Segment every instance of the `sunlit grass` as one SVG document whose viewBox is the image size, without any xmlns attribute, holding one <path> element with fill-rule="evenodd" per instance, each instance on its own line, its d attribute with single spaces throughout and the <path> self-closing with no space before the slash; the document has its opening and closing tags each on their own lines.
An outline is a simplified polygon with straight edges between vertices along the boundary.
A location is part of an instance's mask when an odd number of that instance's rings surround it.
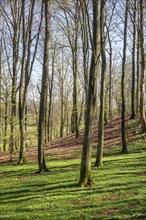
<svg viewBox="0 0 146 220">
<path fill-rule="evenodd" d="M 100 169 L 94 167 L 95 158 L 92 159 L 93 168 L 92 169 L 92 176 L 95 183 L 92 188 L 81 189 L 77 187 L 78 177 L 79 179 L 80 159 L 64 160 L 51 160 L 47 162 L 50 172 L 46 174 L 36 175 L 35 172 L 38 168 L 36 163 L 32 164 L 16 165 L 0 165 L 0 219 L 18 220 L 33 219 L 65 220 L 70 219 L 74 220 L 103 219 L 134 219 L 146 219 L 146 147 L 146 143 L 142 142 L 128 146 L 129 150 L 129 154 L 123 155 L 120 154 L 120 147 L 118 147 L 106 150 L 104 160 L 104 167 Z"/>
</svg>

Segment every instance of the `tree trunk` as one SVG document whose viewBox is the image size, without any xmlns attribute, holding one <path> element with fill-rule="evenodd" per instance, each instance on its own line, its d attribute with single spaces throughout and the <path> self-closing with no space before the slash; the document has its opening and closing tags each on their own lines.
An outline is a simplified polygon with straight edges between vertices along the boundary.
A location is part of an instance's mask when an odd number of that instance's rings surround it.
<svg viewBox="0 0 146 220">
<path fill-rule="evenodd" d="M 20 80 L 19 95 L 19 114 L 20 134 L 20 147 L 19 162 L 17 163 L 23 163 L 21 162 L 26 161 L 25 154 L 25 113 L 26 103 L 28 88 L 30 80 L 34 62 L 37 50 L 37 48 L 39 37 L 41 26 L 42 20 L 42 16 L 43 6 L 41 12 L 41 17 L 37 35 L 36 40 L 34 47 L 34 51 L 32 56 L 31 57 L 32 39 L 32 28 L 34 16 L 34 11 L 35 1 L 37 0 L 33 0 L 30 2 L 29 9 L 29 13 L 28 18 L 25 14 L 25 0 L 23 0 L 22 3 L 22 30 L 23 46 L 22 63 Z M 28 19 L 26 23 L 26 18 Z"/>
<path fill-rule="evenodd" d="M 2 106 L 1 101 L 2 91 L 1 87 L 2 89 L 1 85 L 2 87 L 2 41 L 0 38 L 0 136 L 2 133 Z M 1 140 L 0 143 L 0 150 L 2 150 L 1 147 Z"/>
<path fill-rule="evenodd" d="M 84 79 L 84 83 L 85 99 L 85 106 L 84 115 L 84 119 L 85 121 L 85 116 L 87 104 L 87 100 L 88 96 L 87 97 L 88 91 L 88 82 L 89 74 L 88 76 L 89 64 L 89 42 L 88 29 L 87 16 L 86 11 L 87 7 L 86 9 L 86 4 L 84 0 L 83 0 L 80 2 L 81 6 L 80 5 L 81 9 L 82 16 L 80 21 L 81 25 L 82 46 L 83 60 L 83 67 Z"/>
<path fill-rule="evenodd" d="M 49 61 L 49 51 L 50 33 L 50 0 L 46 0 L 45 2 L 44 0 L 45 10 L 45 35 L 44 50 L 43 65 L 42 82 L 40 98 L 39 116 L 38 135 L 38 159 L 39 171 L 37 172 L 41 173 L 43 170 L 44 172 L 48 171 L 47 167 L 46 166 L 44 154 L 44 144 L 45 126 L 44 128 L 45 122 L 45 111 L 47 103 L 46 102 L 46 97 L 48 89 L 48 85 L 49 67 L 48 65 Z"/>
<path fill-rule="evenodd" d="M 139 32 L 140 34 L 140 29 L 139 25 L 140 27 L 139 14 L 139 7 L 138 10 L 138 20 L 137 35 L 137 87 L 136 91 L 137 89 L 136 93 L 137 107 L 136 105 L 137 109 L 136 107 L 136 112 L 139 116 L 140 110 L 140 62 L 139 64 L 140 56 L 140 39 Z"/>
<path fill-rule="evenodd" d="M 76 41 L 76 48 L 74 48 L 75 51 L 73 53 L 73 77 L 74 75 L 73 84 L 73 111 L 72 115 L 73 119 L 73 134 L 75 131 L 75 136 L 77 139 L 79 135 L 78 120 L 78 104 L 77 102 L 78 98 L 77 100 L 78 94 L 78 80 L 76 79 L 78 79 L 77 75 L 78 77 L 77 68 L 77 38 Z"/>
<path fill-rule="evenodd" d="M 112 42 L 110 38 L 109 33 L 108 34 L 109 43 L 110 51 L 110 59 L 109 63 L 110 61 L 109 68 L 109 118 L 111 124 L 112 122 L 112 106 L 113 108 L 112 103 L 112 57 L 113 59 L 112 50 Z"/>
<path fill-rule="evenodd" d="M 122 65 L 122 69 L 121 86 L 121 92 L 122 102 L 121 117 L 122 115 L 121 120 L 122 118 L 121 127 L 122 144 L 122 153 L 127 153 L 126 134 L 125 136 L 126 131 L 125 124 L 125 71 L 126 57 L 127 41 L 127 30 L 128 14 L 129 0 L 126 0 L 125 17 L 124 35 L 124 39 L 123 52 Z"/>
<path fill-rule="evenodd" d="M 12 82 L 11 99 L 11 127 L 10 144 L 10 159 L 12 162 L 12 156 L 13 150 L 14 152 L 17 147 L 16 144 L 16 136 L 15 138 L 16 132 L 16 104 L 17 96 L 16 98 L 17 88 L 17 82 L 18 68 L 19 50 L 20 31 L 20 21 L 19 8 L 19 2 L 16 0 L 15 0 L 12 7 L 12 5 L 11 4 L 11 8 L 13 19 L 13 36 L 12 40 L 13 48 L 13 65 Z"/>
<path fill-rule="evenodd" d="M 23 0 L 22 3 L 22 20 L 23 28 L 22 26 L 23 43 L 23 48 L 22 61 L 20 81 L 19 94 L 19 117 L 20 135 L 20 144 L 19 159 L 18 164 L 25 162 L 26 162 L 25 153 L 25 120 L 25 103 L 26 101 L 23 96 L 24 85 L 25 75 L 25 71 L 26 59 L 25 61 L 26 55 L 26 47 L 25 26 L 25 0 Z"/>
<path fill-rule="evenodd" d="M 140 34 L 139 32 L 140 36 L 140 44 L 141 60 L 141 70 L 140 87 L 140 116 L 142 132 L 146 132 L 146 126 L 145 109 L 144 97 L 145 91 L 145 85 L 144 81 L 145 75 L 145 62 L 144 45 L 144 0 L 140 0 Z"/>
<path fill-rule="evenodd" d="M 100 26 L 101 44 L 101 79 L 101 84 L 100 101 L 100 106 L 99 121 L 99 125 L 98 142 L 97 155 L 96 159 L 95 166 L 100 167 L 104 166 L 103 165 L 102 159 L 103 157 L 104 136 L 104 120 L 105 96 L 105 85 L 106 67 L 106 63 L 105 46 L 105 41 L 104 24 L 104 4 L 105 4 L 104 0 L 102 0 L 101 3 L 101 9 L 100 22 Z"/>
<path fill-rule="evenodd" d="M 100 5 L 100 1 L 98 0 L 94 0 L 92 1 L 93 11 L 93 33 L 92 50 L 92 54 L 91 61 L 89 78 L 88 93 L 88 98 L 86 114 L 85 126 L 84 135 L 81 164 L 80 173 L 80 177 L 78 185 L 81 187 L 84 187 L 88 185 L 92 185 L 93 182 L 91 176 L 91 158 L 92 150 L 91 150 L 93 122 L 94 117 L 95 103 L 96 93 L 95 95 L 96 87 L 95 89 L 97 73 L 95 70 L 97 70 L 99 59 L 98 42 L 99 29 Z"/>
<path fill-rule="evenodd" d="M 6 151 L 7 141 L 7 137 L 8 123 L 8 98 L 7 100 L 8 97 L 6 92 L 5 108 L 4 125 L 5 123 L 4 132 L 4 140 L 3 147 L 3 151 Z"/>
<path fill-rule="evenodd" d="M 51 141 L 52 137 L 52 131 L 51 133 L 52 127 L 52 122 L 51 124 L 52 116 L 52 100 L 53 88 L 54 76 L 55 62 L 56 46 L 56 45 L 54 46 L 52 61 L 52 67 L 51 78 L 49 84 L 49 100 L 48 115 L 48 122 L 47 126 L 48 132 L 47 131 L 48 135 L 48 141 Z"/>
<path fill-rule="evenodd" d="M 72 52 L 72 59 L 73 77 L 73 102 L 72 119 L 72 132 L 75 133 L 75 137 L 78 138 L 79 134 L 78 121 L 78 71 L 77 67 L 78 63 L 78 31 L 79 27 L 78 23 L 79 15 L 79 0 L 75 1 L 75 7 L 76 13 L 75 11 L 74 26 L 74 38 L 72 43 L 70 43 L 71 48 Z M 70 34 L 69 35 L 70 37 Z M 71 39 L 70 40 L 71 42 Z"/>
<path fill-rule="evenodd" d="M 136 1 L 138 0 L 134 0 L 134 4 L 133 17 L 133 41 L 132 56 L 132 83 L 131 98 L 131 119 L 135 118 L 136 114 L 135 113 L 135 60 L 136 44 L 136 14 L 137 8 L 136 3 L 137 5 Z"/>
</svg>

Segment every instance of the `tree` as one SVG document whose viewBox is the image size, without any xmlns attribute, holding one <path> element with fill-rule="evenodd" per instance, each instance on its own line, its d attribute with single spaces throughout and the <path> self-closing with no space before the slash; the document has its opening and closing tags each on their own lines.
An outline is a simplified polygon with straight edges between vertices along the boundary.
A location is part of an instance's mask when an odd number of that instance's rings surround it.
<svg viewBox="0 0 146 220">
<path fill-rule="evenodd" d="M 95 106 L 96 100 L 95 102 L 96 94 L 95 95 L 96 87 L 96 83 L 97 73 L 99 61 L 99 36 L 100 30 L 99 26 L 100 18 L 100 7 L 101 1 L 99 0 L 94 0 L 92 1 L 93 13 L 93 31 L 92 50 L 92 54 L 90 68 L 89 80 L 88 89 L 88 100 L 87 105 L 85 122 L 84 137 L 82 153 L 81 165 L 80 172 L 80 177 L 78 185 L 81 187 L 84 187 L 88 185 L 92 185 L 93 181 L 91 177 L 91 156 L 92 150 L 91 152 L 92 134 L 92 130 L 94 115 Z"/>
<path fill-rule="evenodd" d="M 16 143 L 16 114 L 17 86 L 18 66 L 19 57 L 19 53 L 20 31 L 21 18 L 20 7 L 21 3 L 17 0 L 13 0 L 15 1 L 10 0 L 9 2 L 0 2 L 1 10 L 2 8 L 4 20 L 9 31 L 8 32 L 4 38 L 6 37 L 9 32 L 12 49 L 12 71 L 11 69 L 11 65 L 9 59 L 11 55 L 11 53 L 7 51 L 7 61 L 9 69 L 9 71 L 11 75 L 11 120 L 11 125 L 10 144 L 10 153 L 11 157 L 10 160 L 12 160 L 12 155 L 13 151 L 17 148 Z M 8 50 L 5 45 L 9 43 L 5 41 L 8 38 L 4 39 L 5 50 Z M 10 10 L 6 10 L 8 6 Z M 3 30 L 3 36 L 5 32 Z"/>
<path fill-rule="evenodd" d="M 140 31 L 139 33 L 140 37 L 139 35 L 140 45 L 141 61 L 141 71 L 140 75 L 141 73 L 140 80 L 140 117 L 142 132 L 145 132 L 146 130 L 146 120 L 145 116 L 144 99 L 144 88 L 145 82 L 144 84 L 145 70 L 145 62 L 144 45 L 144 0 L 140 0 Z"/>
<path fill-rule="evenodd" d="M 61 27 L 64 33 L 68 40 L 71 51 L 72 57 L 72 64 L 73 82 L 73 104 L 71 120 L 71 129 L 72 133 L 76 133 L 75 134 L 76 139 L 79 135 L 78 118 L 78 47 L 79 19 L 79 0 L 77 0 L 73 2 L 73 12 L 72 10 L 69 2 L 69 5 L 65 3 L 60 5 L 63 10 L 64 14 L 64 21 L 59 21 Z M 63 4 L 63 8 L 62 6 Z"/>
<path fill-rule="evenodd" d="M 83 62 L 83 67 L 84 81 L 83 86 L 85 94 L 85 106 L 84 117 L 85 119 L 85 115 L 87 103 L 88 84 L 89 77 L 88 73 L 89 69 L 89 35 L 90 31 L 88 30 L 89 28 L 89 14 L 87 10 L 87 8 L 86 1 L 82 0 L 80 0 L 80 11 L 81 15 L 80 16 L 81 32 L 82 46 Z"/>
<path fill-rule="evenodd" d="M 15 123 L 16 117 L 16 107 L 17 83 L 18 67 L 19 53 L 19 49 L 20 31 L 20 25 L 21 21 L 20 10 L 20 3 L 17 1 L 19 0 L 15 0 L 12 4 L 12 1 L 10 5 L 11 8 L 13 25 L 12 24 L 13 31 L 13 35 L 12 39 L 13 45 L 13 64 L 12 79 L 12 83 L 11 100 L 11 134 L 10 151 L 11 156 L 16 147 L 15 132 L 15 127 L 16 121 Z M 11 159 L 12 161 L 12 156 Z"/>
<path fill-rule="evenodd" d="M 10 79 L 10 75 L 4 72 L 3 72 L 2 83 L 3 96 L 2 98 L 4 106 L 4 117 L 3 115 L 4 119 L 4 135 L 3 148 L 5 152 L 6 150 L 6 149 L 8 142 L 8 130 L 9 116 L 8 111 L 9 113 L 10 103 L 9 105 L 10 101 L 10 95 L 11 87 L 10 83 L 11 83 Z"/>
<path fill-rule="evenodd" d="M 25 152 L 25 115 L 26 103 L 28 88 L 32 72 L 33 66 L 35 60 L 37 49 L 40 31 L 41 30 L 42 18 L 42 12 L 43 8 L 42 6 L 41 12 L 41 16 L 40 21 L 38 27 L 37 33 L 34 33 L 33 37 L 32 35 L 32 30 L 34 19 L 34 12 L 35 2 L 36 0 L 31 1 L 29 7 L 28 19 L 26 23 L 26 9 L 25 0 L 23 0 L 22 3 L 21 11 L 22 15 L 22 47 L 23 45 L 22 54 L 21 73 L 20 77 L 19 96 L 19 115 L 20 135 L 20 146 L 19 159 L 18 163 L 22 163 L 26 161 Z M 34 49 L 32 54 L 31 55 L 32 49 L 33 48 Z M 34 42 L 35 39 L 35 43 Z"/>
<path fill-rule="evenodd" d="M 98 131 L 99 129 L 98 136 L 98 140 L 97 155 L 96 159 L 95 166 L 100 167 L 104 166 L 103 165 L 102 159 L 103 155 L 104 137 L 104 117 L 105 99 L 105 84 L 106 66 L 106 62 L 105 45 L 105 40 L 104 25 L 105 27 L 104 20 L 104 9 L 105 1 L 103 0 L 101 2 L 101 7 L 100 24 L 101 48 L 101 83 L 100 101 L 100 107 L 99 118 L 99 122 Z"/>
<path fill-rule="evenodd" d="M 2 88 L 1 90 L 2 86 L 2 41 L 0 38 L 0 136 L 2 133 Z M 1 137 L 0 139 L 0 150 L 1 148 Z"/>
<path fill-rule="evenodd" d="M 42 81 L 40 99 L 39 116 L 38 135 L 38 159 L 39 171 L 37 172 L 41 173 L 43 170 L 44 172 L 48 171 L 47 167 L 46 166 L 44 154 L 44 145 L 45 127 L 45 110 L 47 106 L 46 99 L 46 97 L 48 93 L 48 84 L 49 68 L 48 63 L 49 65 L 49 52 L 50 34 L 50 0 L 46 0 L 47 1 L 44 1 L 45 10 L 44 8 L 45 14 L 45 34 L 44 47 L 43 64 Z"/>
<path fill-rule="evenodd" d="M 125 71 L 126 57 L 127 41 L 127 30 L 128 16 L 129 0 L 126 0 L 125 13 L 124 31 L 124 37 L 123 48 L 122 65 L 122 69 L 121 86 L 121 92 L 122 102 L 121 107 L 122 105 L 121 112 L 121 117 L 122 115 L 121 120 L 122 120 L 121 124 L 121 128 L 122 144 L 122 153 L 127 153 L 126 134 L 125 136 L 126 132 L 125 127 Z"/>
<path fill-rule="evenodd" d="M 140 33 L 139 35 L 140 31 L 140 21 L 139 16 L 140 12 L 139 5 L 137 7 L 138 12 L 137 19 L 138 20 L 137 24 L 138 22 L 137 27 L 137 46 L 136 44 L 137 52 L 137 71 L 136 69 L 137 80 L 136 95 L 136 112 L 138 116 L 140 113 L 140 61 L 139 63 L 140 57 Z"/>
<path fill-rule="evenodd" d="M 132 21 L 133 25 L 133 40 L 132 55 L 132 83 L 131 98 L 131 119 L 135 118 L 135 114 L 136 116 L 135 111 L 135 80 L 136 70 L 135 66 L 136 68 L 135 62 L 136 64 L 135 60 L 136 61 L 135 57 L 136 51 L 136 18 L 137 6 L 137 2 L 138 1 L 134 0 L 132 11 L 133 11 Z"/>
<path fill-rule="evenodd" d="M 53 48 L 52 55 L 52 68 L 51 75 L 49 79 L 49 103 L 48 112 L 48 116 L 47 131 L 48 141 L 51 141 L 52 137 L 52 131 L 51 133 L 52 128 L 51 130 L 52 125 L 51 120 L 52 122 L 52 101 L 53 91 L 54 79 L 55 63 L 56 47 L 56 42 Z"/>
</svg>

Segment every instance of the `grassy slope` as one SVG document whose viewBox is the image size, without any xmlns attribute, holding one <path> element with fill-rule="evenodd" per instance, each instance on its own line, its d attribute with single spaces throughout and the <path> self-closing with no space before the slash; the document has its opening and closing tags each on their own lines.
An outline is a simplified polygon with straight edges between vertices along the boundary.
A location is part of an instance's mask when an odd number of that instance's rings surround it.
<svg viewBox="0 0 146 220">
<path fill-rule="evenodd" d="M 106 150 L 104 161 L 104 167 L 100 169 L 93 168 L 92 173 L 95 183 L 92 188 L 81 189 L 76 186 L 79 175 L 80 159 L 62 160 L 50 160 L 46 163 L 50 169 L 50 173 L 39 175 L 34 174 L 37 169 L 37 164 L 33 163 L 21 165 L 0 165 L 0 219 L 3 220 L 7 219 L 12 220 L 30 219 L 59 220 L 84 220 L 92 219 L 96 220 L 107 219 L 134 219 L 146 219 L 146 153 L 146 143 L 140 141 L 128 147 L 130 154 L 124 155 L 119 154 L 120 150 L 119 147 Z M 93 157 L 93 165 L 95 160 Z"/>
</svg>

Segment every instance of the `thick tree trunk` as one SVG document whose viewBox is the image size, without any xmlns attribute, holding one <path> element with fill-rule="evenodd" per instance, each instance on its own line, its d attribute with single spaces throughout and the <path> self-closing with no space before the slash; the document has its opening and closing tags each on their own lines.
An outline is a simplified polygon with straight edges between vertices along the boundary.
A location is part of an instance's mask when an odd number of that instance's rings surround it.
<svg viewBox="0 0 146 220">
<path fill-rule="evenodd" d="M 144 45 L 144 0 L 140 0 L 140 34 L 139 32 L 140 36 L 140 41 L 141 57 L 141 70 L 140 87 L 140 116 L 142 132 L 146 132 L 146 126 L 145 109 L 144 97 L 145 91 L 145 85 L 144 81 L 145 75 L 145 62 Z"/>
<path fill-rule="evenodd" d="M 44 154 L 44 144 L 45 126 L 44 128 L 45 122 L 45 111 L 47 103 L 46 102 L 46 97 L 48 89 L 48 85 L 49 67 L 48 65 L 49 61 L 49 50 L 50 32 L 50 0 L 46 0 L 44 3 L 45 7 L 45 35 L 44 50 L 43 65 L 42 82 L 40 98 L 39 116 L 38 135 L 38 157 L 39 173 L 48 171 L 47 167 L 46 166 Z"/>
<path fill-rule="evenodd" d="M 93 122 L 94 116 L 95 106 L 96 100 L 95 102 L 96 96 L 95 92 L 96 90 L 96 84 L 97 72 L 96 72 L 98 65 L 99 61 L 99 57 L 98 44 L 99 43 L 97 39 L 99 39 L 98 36 L 100 32 L 99 31 L 100 4 L 101 0 L 94 0 L 92 1 L 93 9 L 93 33 L 92 50 L 92 54 L 91 61 L 89 78 L 88 93 L 88 98 L 86 114 L 85 126 L 84 135 L 81 164 L 80 173 L 80 177 L 78 185 L 81 187 L 84 187 L 88 185 L 92 185 L 93 182 L 91 176 L 91 158 L 92 150 L 91 150 Z"/>
<path fill-rule="evenodd" d="M 95 166 L 100 167 L 104 166 L 103 165 L 103 160 L 102 162 L 103 155 L 104 137 L 104 123 L 105 99 L 105 85 L 106 67 L 106 63 L 105 46 L 105 41 L 104 24 L 104 4 L 105 4 L 104 0 L 102 0 L 101 3 L 101 9 L 100 22 L 100 26 L 101 44 L 101 79 L 101 84 L 100 101 L 100 105 L 99 122 L 99 127 L 98 140 L 97 155 L 96 159 Z"/>
</svg>

